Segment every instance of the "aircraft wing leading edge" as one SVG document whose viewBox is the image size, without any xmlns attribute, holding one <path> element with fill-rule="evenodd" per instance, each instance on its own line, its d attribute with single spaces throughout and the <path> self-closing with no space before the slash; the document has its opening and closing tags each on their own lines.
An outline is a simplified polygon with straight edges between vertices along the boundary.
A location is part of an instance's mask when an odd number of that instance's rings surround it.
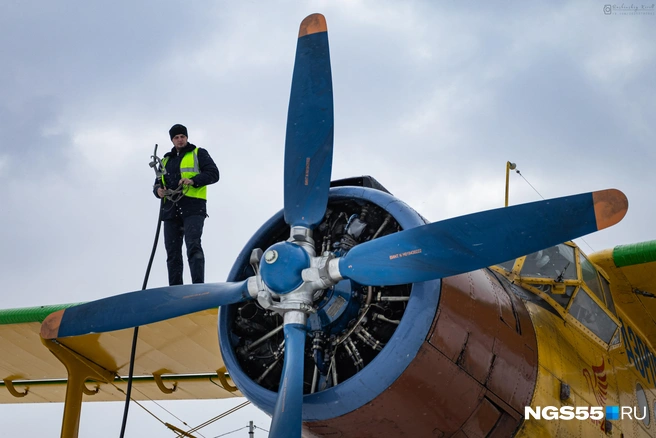
<svg viewBox="0 0 656 438">
<path fill-rule="evenodd" d="M 217 309 L 212 309 L 140 327 L 135 364 L 132 398 L 142 400 L 210 399 L 243 396 L 225 376 L 225 367 L 220 353 L 217 329 Z M 40 336 L 41 321 L 51 312 L 69 305 L 0 311 L 0 379 L 0 403 L 24 403 L 63 402 L 65 398 L 67 375 L 66 367 L 42 344 Z M 84 396 L 84 401 L 123 401 L 128 372 L 133 330 L 127 329 L 113 332 L 61 339 L 57 341 L 81 357 L 92 362 L 117 376 L 113 383 L 106 384 L 87 382 L 88 394 Z"/>
</svg>

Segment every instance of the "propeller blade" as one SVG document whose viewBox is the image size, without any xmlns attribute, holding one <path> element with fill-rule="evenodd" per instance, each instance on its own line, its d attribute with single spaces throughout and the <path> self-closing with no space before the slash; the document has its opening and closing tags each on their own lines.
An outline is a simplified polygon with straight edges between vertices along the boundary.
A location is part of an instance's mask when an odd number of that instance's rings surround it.
<svg viewBox="0 0 656 438">
<path fill-rule="evenodd" d="M 323 219 L 327 204 L 332 164 L 333 148 L 333 98 L 331 72 L 326 21 L 322 14 L 314 14 L 305 18 L 300 26 L 288 113 L 285 149 L 284 180 L 284 212 L 285 220 L 289 225 L 313 228 Z"/>
<path fill-rule="evenodd" d="M 284 365 L 271 425 L 271 438 L 300 438 L 302 427 L 303 381 L 304 366 L 303 365 L 306 333 L 306 326 L 300 323 L 284 324 L 285 347 Z"/>
<path fill-rule="evenodd" d="M 481 212 L 433 223 L 399 232 L 361 244 L 351 249 L 339 262 L 340 275 L 365 285 L 392 285 L 419 282 L 451 276 L 504 262 L 590 233 L 613 225 L 623 218 L 628 208 L 628 201 L 623 193 L 614 189 L 559 198 Z"/>
<path fill-rule="evenodd" d="M 50 339 L 111 331 L 144 325 L 224 305 L 241 302 L 251 298 L 248 291 L 248 280 L 236 283 L 218 283 L 185 285 L 164 287 L 131 292 L 82 304 L 52 313 L 44 321 L 41 328 L 41 336 L 45 339 Z"/>
</svg>

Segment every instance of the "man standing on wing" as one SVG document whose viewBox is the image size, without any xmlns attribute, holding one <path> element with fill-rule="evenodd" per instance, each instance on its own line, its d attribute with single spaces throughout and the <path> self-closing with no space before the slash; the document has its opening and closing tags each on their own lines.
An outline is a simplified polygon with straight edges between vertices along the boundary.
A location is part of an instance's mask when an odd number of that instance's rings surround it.
<svg viewBox="0 0 656 438">
<path fill-rule="evenodd" d="M 192 283 L 204 283 L 204 273 L 205 261 L 201 241 L 204 221 L 207 216 L 206 203 L 207 186 L 219 181 L 219 170 L 207 151 L 188 142 L 188 132 L 185 126 L 176 123 L 169 131 L 170 137 L 174 147 L 162 158 L 162 167 L 167 171 L 155 181 L 154 194 L 159 198 L 167 198 L 162 203 L 161 219 L 164 223 L 164 237 L 167 254 L 167 262 L 169 285 L 183 285 L 183 270 L 182 247 L 183 237 L 186 245 Z"/>
</svg>

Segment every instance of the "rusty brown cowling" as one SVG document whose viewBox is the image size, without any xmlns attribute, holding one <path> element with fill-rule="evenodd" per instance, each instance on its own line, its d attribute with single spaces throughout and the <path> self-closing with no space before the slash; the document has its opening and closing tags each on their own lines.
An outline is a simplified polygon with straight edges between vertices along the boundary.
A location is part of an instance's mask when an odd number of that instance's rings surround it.
<svg viewBox="0 0 656 438">
<path fill-rule="evenodd" d="M 536 337 L 529 315 L 522 301 L 510 292 L 505 290 L 495 276 L 487 270 L 480 270 L 444 279 L 439 306 L 427 339 L 412 362 L 399 378 L 386 391 L 366 405 L 348 414 L 330 420 L 304 424 L 304 436 L 355 437 L 475 437 L 506 438 L 511 436 L 520 424 L 524 406 L 529 404 L 535 387 L 538 363 Z"/>
</svg>

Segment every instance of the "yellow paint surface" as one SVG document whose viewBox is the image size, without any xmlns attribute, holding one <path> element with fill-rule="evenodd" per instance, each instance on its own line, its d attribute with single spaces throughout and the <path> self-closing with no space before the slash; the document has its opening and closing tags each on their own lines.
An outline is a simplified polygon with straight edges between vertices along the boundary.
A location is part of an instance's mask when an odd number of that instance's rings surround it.
<svg viewBox="0 0 656 438">
<path fill-rule="evenodd" d="M 653 385 L 649 386 L 636 371 L 634 366 L 628 363 L 625 349 L 622 343 L 609 348 L 601 346 L 597 340 L 593 340 L 591 336 L 546 308 L 533 303 L 527 303 L 537 335 L 539 367 L 536 387 L 531 406 L 536 407 L 554 406 L 558 408 L 562 406 L 602 406 L 638 406 L 635 394 L 636 383 L 641 383 L 646 392 L 651 419 L 649 426 L 645 426 L 642 421 L 632 420 L 612 421 L 612 432 L 607 435 L 603 429 L 604 425 L 603 421 L 583 420 L 525 420 L 518 433 L 517 437 L 621 437 L 656 437 L 656 421 L 653 410 L 656 397 Z M 570 397 L 566 400 L 560 401 L 561 382 L 570 385 Z M 625 314 L 618 315 L 628 324 L 629 319 Z"/>
<path fill-rule="evenodd" d="M 219 349 L 217 326 L 217 308 L 140 327 L 134 376 L 151 376 L 155 373 L 186 375 L 215 373 L 224 365 Z M 40 323 L 0 325 L 0 379 L 31 381 L 47 379 L 64 379 L 68 376 L 64 367 L 41 343 L 39 335 Z M 104 368 L 121 376 L 128 376 L 133 329 L 59 340 L 66 346 Z M 210 399 L 242 396 L 239 391 L 231 392 L 221 387 L 218 379 L 206 377 L 195 379 L 164 379 L 165 386 L 171 387 L 174 381 L 178 381 L 178 389 L 170 394 L 165 394 L 158 389 L 154 381 L 134 382 L 132 396 L 138 400 Z M 64 383 L 42 384 L 15 385 L 18 392 L 29 386 L 28 396 L 19 398 L 12 396 L 4 385 L 0 385 L 0 403 L 18 403 L 63 402 L 66 388 Z M 85 396 L 84 401 L 124 400 L 125 396 L 111 384 L 101 385 L 98 395 Z M 118 382 L 117 386 L 125 388 L 125 382 Z"/>
</svg>

